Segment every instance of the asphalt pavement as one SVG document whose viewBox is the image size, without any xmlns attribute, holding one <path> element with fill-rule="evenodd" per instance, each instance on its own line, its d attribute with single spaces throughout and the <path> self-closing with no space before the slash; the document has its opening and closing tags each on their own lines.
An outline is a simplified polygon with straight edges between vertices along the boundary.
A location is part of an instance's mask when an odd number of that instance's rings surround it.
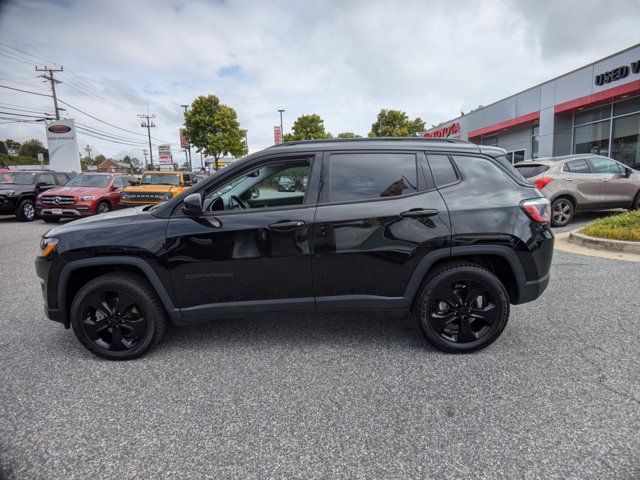
<svg viewBox="0 0 640 480">
<path fill-rule="evenodd" d="M 262 318 L 231 319 L 172 331 L 160 346 L 138 361 L 116 363 L 98 359 L 83 349 L 71 332 L 45 318 L 33 262 L 40 235 L 49 228 L 41 221 L 26 224 L 0 217 L 0 368 L 0 478 L 411 478 L 640 478 L 640 268 L 638 264 L 555 252 L 551 282 L 545 294 L 537 302 L 513 307 L 507 330 L 491 347 L 475 354 L 455 355 L 441 353 L 427 345 L 411 319 L 395 320 L 373 315 L 267 315 Z"/>
</svg>

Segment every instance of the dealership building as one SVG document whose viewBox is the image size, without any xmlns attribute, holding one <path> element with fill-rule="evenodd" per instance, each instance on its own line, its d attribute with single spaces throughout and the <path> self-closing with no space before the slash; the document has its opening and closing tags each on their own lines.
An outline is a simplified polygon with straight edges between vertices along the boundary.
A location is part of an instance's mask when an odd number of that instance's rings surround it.
<svg viewBox="0 0 640 480">
<path fill-rule="evenodd" d="M 512 162 L 577 153 L 593 153 L 611 157 L 631 166 L 640 167 L 640 43 L 625 50 L 610 56 L 444 123 L 425 132 L 424 136 L 462 139 L 485 145 L 495 145 L 506 149 Z"/>
</svg>

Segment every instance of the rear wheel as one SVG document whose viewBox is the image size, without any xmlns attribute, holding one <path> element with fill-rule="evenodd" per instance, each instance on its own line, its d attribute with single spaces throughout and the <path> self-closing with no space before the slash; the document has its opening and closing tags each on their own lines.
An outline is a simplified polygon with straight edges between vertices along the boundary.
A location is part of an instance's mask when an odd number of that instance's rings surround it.
<svg viewBox="0 0 640 480">
<path fill-rule="evenodd" d="M 573 203 L 569 200 L 565 198 L 561 198 L 556 200 L 552 203 L 551 210 L 551 225 L 554 227 L 560 227 L 565 226 L 570 223 L 574 215 L 574 208 Z"/>
<path fill-rule="evenodd" d="M 71 308 L 71 324 L 78 340 L 90 351 L 96 355 L 111 360 L 127 360 L 139 357 L 160 341 L 165 332 L 167 323 L 165 311 L 153 289 L 143 277 L 129 273 L 109 273 L 92 280 L 79 290 L 75 296 Z"/>
<path fill-rule="evenodd" d="M 19 204 L 16 212 L 16 216 L 20 221 L 27 222 L 35 220 L 35 209 L 34 202 L 29 199 L 23 199 Z"/>
<path fill-rule="evenodd" d="M 427 340 L 438 349 L 449 352 L 467 352 L 482 349 L 498 338 L 507 324 L 509 313 L 509 300 L 506 290 L 498 278 L 488 270 L 478 265 L 469 263 L 453 263 L 442 266 L 427 277 L 419 294 L 415 307 L 415 314 L 420 328 Z"/>
</svg>

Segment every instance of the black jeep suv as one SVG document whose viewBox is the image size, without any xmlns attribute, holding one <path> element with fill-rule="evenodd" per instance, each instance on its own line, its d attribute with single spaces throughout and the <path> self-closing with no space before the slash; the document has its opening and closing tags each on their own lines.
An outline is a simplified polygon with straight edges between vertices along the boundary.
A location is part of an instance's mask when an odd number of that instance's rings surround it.
<svg viewBox="0 0 640 480">
<path fill-rule="evenodd" d="M 539 297 L 548 284 L 554 239 L 549 227 L 549 201 L 511 166 L 501 149 L 452 140 L 410 138 L 309 141 L 283 144 L 252 154 L 163 204 L 118 211 L 56 227 L 44 234 L 36 263 L 48 318 L 72 327 L 80 342 L 93 353 L 109 359 L 128 359 L 140 356 L 163 337 L 168 321 L 181 326 L 219 317 L 270 312 L 330 310 L 377 310 L 414 315 L 426 339 L 439 349 L 455 352 L 476 350 L 492 343 L 506 326 L 510 304 L 529 302 Z M 279 178 L 308 179 L 306 191 L 278 192 Z"/>
<path fill-rule="evenodd" d="M 35 219 L 36 215 L 35 202 L 38 195 L 47 190 L 64 184 L 71 178 L 70 174 L 60 172 L 42 171 L 13 171 L 9 172 L 0 172 L 0 215 L 15 215 L 19 221 L 31 221 Z"/>
</svg>

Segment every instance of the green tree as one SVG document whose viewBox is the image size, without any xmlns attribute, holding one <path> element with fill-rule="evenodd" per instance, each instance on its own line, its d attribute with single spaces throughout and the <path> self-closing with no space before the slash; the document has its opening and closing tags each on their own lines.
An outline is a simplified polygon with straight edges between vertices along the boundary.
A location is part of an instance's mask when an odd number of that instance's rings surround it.
<svg viewBox="0 0 640 480">
<path fill-rule="evenodd" d="M 206 155 L 214 158 L 216 171 L 219 167 L 219 159 L 227 155 L 231 155 L 236 158 L 248 154 L 248 149 L 244 140 L 246 136 L 246 130 L 241 129 L 234 109 L 221 103 L 216 95 L 198 96 L 192 103 L 190 109 L 185 115 L 186 136 L 195 147 L 197 152 L 202 152 Z"/>
<path fill-rule="evenodd" d="M 6 146 L 5 142 L 0 140 L 0 154 L 5 154 L 7 153 Z"/>
<path fill-rule="evenodd" d="M 94 156 L 93 165 L 98 166 L 102 163 L 108 159 L 104 156 L 105 155 L 100 154 L 95 157 Z"/>
<path fill-rule="evenodd" d="M 425 130 L 425 122 L 418 117 L 413 120 L 409 119 L 405 112 L 395 110 L 381 109 L 377 117 L 376 122 L 372 124 L 371 130 L 368 135 L 370 137 L 409 137 L 416 136 L 416 134 Z"/>
<path fill-rule="evenodd" d="M 301 140 L 324 139 L 328 139 L 333 138 L 331 134 L 325 131 L 323 119 L 318 114 L 312 114 L 308 115 L 302 115 L 296 119 L 292 126 L 292 132 L 287 134 L 283 138 L 285 142 Z"/>
<path fill-rule="evenodd" d="M 20 146 L 19 153 L 20 155 L 35 158 L 37 158 L 37 154 L 40 153 L 44 154 L 45 159 L 48 159 L 48 151 L 40 141 L 36 139 L 31 139 L 26 141 Z"/>
<path fill-rule="evenodd" d="M 362 136 L 354 133 L 352 132 L 342 132 L 337 135 L 337 138 L 362 138 Z"/>
<path fill-rule="evenodd" d="M 5 142 L 4 142 L 7 149 L 14 149 L 19 150 L 21 146 L 21 144 L 11 139 L 6 139 Z"/>
</svg>

